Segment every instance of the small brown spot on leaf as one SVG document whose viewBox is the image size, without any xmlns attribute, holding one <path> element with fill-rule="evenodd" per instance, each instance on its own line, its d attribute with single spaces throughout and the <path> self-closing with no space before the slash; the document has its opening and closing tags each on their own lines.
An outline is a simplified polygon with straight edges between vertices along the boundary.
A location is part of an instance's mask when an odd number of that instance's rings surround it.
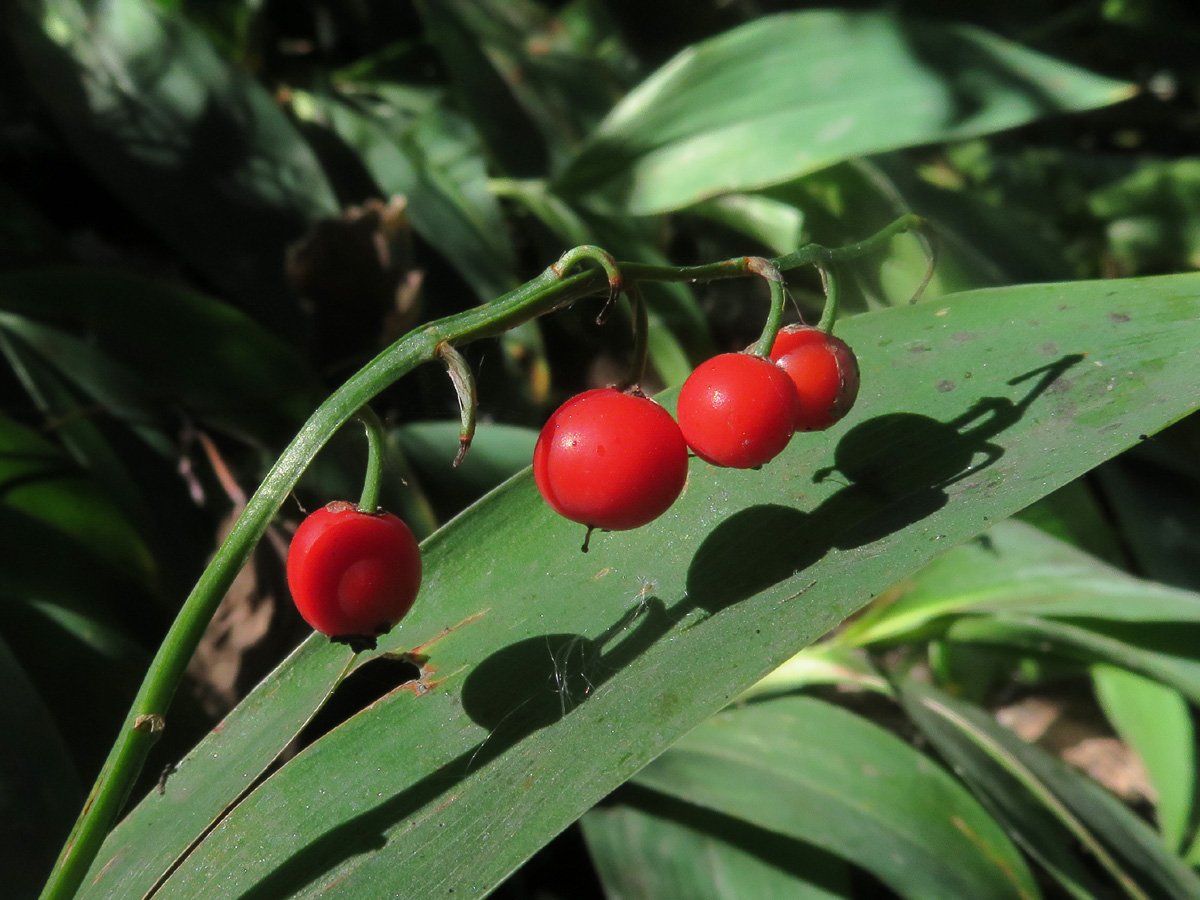
<svg viewBox="0 0 1200 900">
<path fill-rule="evenodd" d="M 1039 347 L 1039 351 L 1042 355 L 1049 356 L 1058 356 L 1060 351 L 1057 343 L 1051 341 L 1044 343 Z"/>
<path fill-rule="evenodd" d="M 936 386 L 937 390 L 942 393 L 952 392 L 956 386 L 953 381 L 947 379 L 938 382 Z"/>
<path fill-rule="evenodd" d="M 1127 314 L 1119 312 L 1113 312 L 1108 315 L 1110 321 L 1114 323 L 1125 323 L 1130 321 L 1130 316 Z"/>
</svg>

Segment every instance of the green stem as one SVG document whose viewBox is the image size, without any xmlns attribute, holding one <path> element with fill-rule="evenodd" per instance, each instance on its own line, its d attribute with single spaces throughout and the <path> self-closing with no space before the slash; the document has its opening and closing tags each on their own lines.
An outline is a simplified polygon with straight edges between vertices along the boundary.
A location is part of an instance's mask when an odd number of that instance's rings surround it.
<svg viewBox="0 0 1200 900">
<path fill-rule="evenodd" d="M 820 274 L 826 298 L 821 317 L 818 323 L 817 328 L 827 334 L 831 334 L 838 315 L 839 301 L 839 295 L 837 278 L 832 263 L 822 262 L 815 263 Z"/>
<path fill-rule="evenodd" d="M 783 277 L 777 268 L 767 260 L 758 258 L 749 258 L 748 263 L 748 270 L 759 275 L 766 280 L 770 293 L 770 308 L 764 328 L 758 340 L 751 350 L 753 354 L 768 359 L 782 321 L 785 303 L 785 294 Z"/>
<path fill-rule="evenodd" d="M 357 412 L 356 416 L 364 426 L 368 444 L 368 454 L 364 484 L 358 507 L 361 512 L 374 513 L 378 511 L 383 467 L 385 458 L 385 444 L 383 430 L 383 424 L 376 413 L 368 406 L 364 406 Z"/>
<path fill-rule="evenodd" d="M 191 658 L 214 613 L 255 546 L 313 458 L 331 437 L 383 390 L 420 364 L 437 361 L 443 341 L 458 345 L 493 336 L 591 295 L 621 289 L 621 275 L 628 282 L 639 280 L 696 282 L 744 275 L 753 271 L 748 257 L 695 267 L 671 267 L 626 263 L 617 265 L 605 252 L 590 247 L 569 251 L 539 276 L 490 303 L 419 327 L 379 354 L 324 401 L 288 445 L 252 497 L 184 603 L 157 652 L 99 776 L 40 896 L 60 900 L 74 896 L 129 794 L 164 724 L 166 713 Z M 908 215 L 860 243 L 832 250 L 812 245 L 770 262 L 775 269 L 788 270 L 825 258 L 849 259 L 870 253 L 892 236 L 919 227 L 919 218 Z M 588 258 L 601 264 L 601 269 L 567 276 L 568 268 Z"/>
</svg>

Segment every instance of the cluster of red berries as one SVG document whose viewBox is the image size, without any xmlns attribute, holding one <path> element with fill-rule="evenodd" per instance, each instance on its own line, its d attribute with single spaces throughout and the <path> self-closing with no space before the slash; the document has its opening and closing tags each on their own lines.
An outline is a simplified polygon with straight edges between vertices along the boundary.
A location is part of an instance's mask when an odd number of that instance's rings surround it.
<svg viewBox="0 0 1200 900">
<path fill-rule="evenodd" d="M 666 511 L 681 493 L 686 479 L 689 449 L 707 462 L 722 467 L 757 468 L 782 452 L 795 431 L 823 430 L 841 418 L 854 403 L 860 382 L 856 359 L 846 343 L 813 327 L 794 327 L 779 332 L 769 360 L 747 353 L 725 353 L 703 363 L 685 382 L 678 400 L 678 423 L 661 407 L 638 392 L 624 392 L 611 388 L 590 390 L 567 401 L 546 422 L 535 448 L 533 466 L 536 485 L 548 504 L 562 516 L 596 529 L 627 530 L 646 524 Z M 356 649 L 374 648 L 376 637 L 389 631 L 411 609 L 421 583 L 422 565 L 417 542 L 408 527 L 391 513 L 362 510 L 352 503 L 338 500 L 314 512 L 303 521 L 293 537 L 287 561 L 287 580 L 298 611 L 314 629 Z"/>
<path fill-rule="evenodd" d="M 590 390 L 568 400 L 547 421 L 536 444 L 533 462 L 534 478 L 542 496 L 558 514 L 594 529 L 625 530 L 642 526 L 665 512 L 680 494 L 686 481 L 688 449 L 715 466 L 753 469 L 771 460 L 784 449 L 795 432 L 826 429 L 847 413 L 858 395 L 859 373 L 856 358 L 845 342 L 816 328 L 798 325 L 778 332 L 769 360 L 749 353 L 724 353 L 702 363 L 683 384 L 677 404 L 678 425 L 665 410 L 639 392 L 625 393 L 612 388 Z"/>
</svg>

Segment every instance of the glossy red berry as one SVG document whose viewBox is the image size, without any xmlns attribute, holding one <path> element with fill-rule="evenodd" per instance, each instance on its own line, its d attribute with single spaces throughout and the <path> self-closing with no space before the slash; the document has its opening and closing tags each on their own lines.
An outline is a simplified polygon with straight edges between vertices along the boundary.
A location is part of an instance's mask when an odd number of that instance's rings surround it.
<svg viewBox="0 0 1200 900">
<path fill-rule="evenodd" d="M 840 339 L 811 326 L 793 326 L 779 331 L 770 355 L 792 380 L 800 400 L 799 414 L 796 420 L 796 431 L 813 431 L 828 428 L 842 418 L 852 407 L 858 395 L 860 379 L 856 357 L 848 345 Z"/>
<path fill-rule="evenodd" d="M 746 353 L 727 353 L 713 357 L 697 367 L 685 382 L 680 392 L 677 409 L 679 424 L 687 443 L 698 456 L 712 464 L 725 467 L 752 468 L 766 463 L 782 451 L 792 436 L 798 409 L 798 399 L 791 381 L 781 369 L 768 360 Z"/>
<path fill-rule="evenodd" d="M 610 530 L 638 528 L 665 512 L 682 491 L 687 476 L 687 448 L 677 424 L 665 410 L 648 398 L 608 388 L 585 391 L 565 402 L 547 421 L 534 448 L 533 469 L 536 484 L 545 501 L 560 515 L 587 526 Z"/>
<path fill-rule="evenodd" d="M 416 540 L 405 523 L 391 513 L 362 513 L 354 504 L 339 500 L 311 513 L 301 524 L 292 539 L 287 560 L 287 580 L 295 603 L 303 618 L 315 629 L 334 638 L 374 645 L 370 637 L 388 632 L 411 608 L 421 583 L 422 565 Z"/>
</svg>

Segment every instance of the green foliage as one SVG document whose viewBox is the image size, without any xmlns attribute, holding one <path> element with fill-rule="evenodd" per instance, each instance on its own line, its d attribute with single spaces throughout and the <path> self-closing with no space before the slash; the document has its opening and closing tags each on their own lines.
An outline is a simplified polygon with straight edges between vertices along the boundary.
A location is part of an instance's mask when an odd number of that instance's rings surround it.
<svg viewBox="0 0 1200 900">
<path fill-rule="evenodd" d="M 630 353 L 628 311 L 585 302 L 462 349 L 479 380 L 480 428 L 463 467 L 451 469 L 459 429 L 454 390 L 437 366 L 421 367 L 372 402 L 388 425 L 386 503 L 424 537 L 426 580 L 413 613 L 370 654 L 307 637 L 282 588 L 280 556 L 300 510 L 360 492 L 362 435 L 347 428 L 309 468 L 227 598 L 170 713 L 169 726 L 81 889 L 84 896 L 403 896 L 435 892 L 672 897 L 1198 896 L 1195 708 L 1200 702 L 1200 367 L 1200 158 L 1195 157 L 1200 16 L 1172 2 L 945 4 L 907 0 L 870 12 L 857 5 L 497 0 L 276 4 L 247 0 L 15 0 L 0 13 L 0 399 L 0 662 L 13 725 L 0 757 L 3 868 L 18 896 L 41 885 L 158 643 L 251 492 L 323 397 L 403 333 L 490 301 L 540 272 L 571 245 L 598 244 L 629 264 L 688 265 L 856 242 L 908 212 L 926 217 L 938 256 L 923 302 L 907 304 L 929 265 L 920 242 L 899 233 L 869 257 L 839 264 L 842 335 L 860 355 L 863 389 L 857 408 L 830 432 L 803 435 L 762 471 L 717 470 L 693 459 L 685 495 L 661 520 L 631 533 L 596 534 L 584 557 L 581 530 L 546 510 L 526 469 L 539 426 L 565 396 L 620 379 Z M 766 314 L 765 290 L 752 278 L 642 285 L 651 324 L 646 385 L 670 409 L 675 389 L 706 356 L 753 342 Z M 1065 704 L 1080 706 L 1085 736 L 1120 750 L 1139 790 L 1067 766 L 1071 748 L 1006 728 L 1016 701 Z M 788 272 L 793 309 L 813 322 L 824 300 L 819 277 Z M 587 885 L 553 873 L 588 871 Z"/>
</svg>

